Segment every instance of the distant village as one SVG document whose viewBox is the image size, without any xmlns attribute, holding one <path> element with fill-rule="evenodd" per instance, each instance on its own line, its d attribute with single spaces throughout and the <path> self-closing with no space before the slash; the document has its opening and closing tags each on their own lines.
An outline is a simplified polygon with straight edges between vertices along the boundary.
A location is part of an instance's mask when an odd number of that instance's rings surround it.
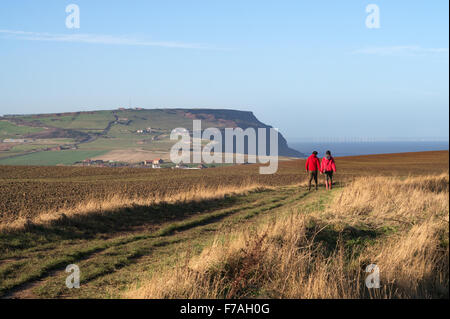
<svg viewBox="0 0 450 319">
<path fill-rule="evenodd" d="M 158 158 L 158 159 L 147 160 L 137 163 L 132 163 L 113 161 L 112 160 L 106 161 L 98 159 L 97 160 L 87 159 L 74 163 L 73 166 L 83 166 L 106 167 L 123 167 L 146 168 L 159 169 L 163 168 L 180 169 L 204 169 L 208 168 L 205 164 L 200 164 L 192 166 L 180 163 L 181 164 L 174 164 L 170 162 L 166 162 L 162 159 Z"/>
</svg>

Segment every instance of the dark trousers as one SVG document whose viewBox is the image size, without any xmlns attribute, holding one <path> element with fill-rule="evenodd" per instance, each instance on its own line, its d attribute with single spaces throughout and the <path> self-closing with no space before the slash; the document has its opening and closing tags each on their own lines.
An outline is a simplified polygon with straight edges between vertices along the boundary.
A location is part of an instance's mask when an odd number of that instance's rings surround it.
<svg viewBox="0 0 450 319">
<path fill-rule="evenodd" d="M 333 171 L 325 171 L 326 179 L 327 182 L 330 181 L 328 182 L 332 182 L 333 176 Z"/>
<path fill-rule="evenodd" d="M 310 191 L 311 187 L 311 183 L 314 178 L 316 190 L 318 187 L 318 171 L 309 171 L 309 181 L 308 186 Z"/>
</svg>

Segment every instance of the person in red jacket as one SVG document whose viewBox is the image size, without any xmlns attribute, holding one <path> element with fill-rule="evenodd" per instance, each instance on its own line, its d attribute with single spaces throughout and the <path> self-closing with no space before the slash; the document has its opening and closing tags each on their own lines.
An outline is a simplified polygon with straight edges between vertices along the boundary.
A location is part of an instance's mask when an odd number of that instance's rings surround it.
<svg viewBox="0 0 450 319">
<path fill-rule="evenodd" d="M 332 186 L 333 172 L 336 172 L 336 167 L 334 159 L 331 155 L 331 153 L 328 149 L 325 156 L 322 160 L 320 170 L 321 173 L 325 174 L 326 178 L 325 182 L 326 186 L 326 189 L 332 190 Z"/>
<path fill-rule="evenodd" d="M 311 183 L 314 178 L 315 184 L 316 191 L 318 188 L 318 172 L 320 169 L 320 162 L 317 156 L 317 151 L 313 151 L 312 154 L 307 159 L 305 167 L 307 172 L 309 175 L 309 190 L 311 190 Z"/>
</svg>

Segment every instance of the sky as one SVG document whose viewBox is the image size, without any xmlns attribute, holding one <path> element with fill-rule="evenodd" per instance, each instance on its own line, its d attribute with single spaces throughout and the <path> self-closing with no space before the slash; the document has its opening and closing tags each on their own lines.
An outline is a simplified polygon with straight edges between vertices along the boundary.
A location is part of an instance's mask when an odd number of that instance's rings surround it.
<svg viewBox="0 0 450 319">
<path fill-rule="evenodd" d="M 252 111 L 260 121 L 278 128 L 290 140 L 314 137 L 392 139 L 449 138 L 449 30 L 448 1 L 383 0 L 310 1 L 288 0 L 271 1 L 237 0 L 141 0 L 128 1 L 84 0 L 1 0 L 0 5 L 0 114 L 21 114 L 110 109 L 125 106 L 152 108 L 226 108 Z M 76 4 L 80 10 L 79 28 L 67 28 L 66 6 Z M 379 10 L 379 28 L 368 28 L 366 6 L 376 4 Z"/>
</svg>

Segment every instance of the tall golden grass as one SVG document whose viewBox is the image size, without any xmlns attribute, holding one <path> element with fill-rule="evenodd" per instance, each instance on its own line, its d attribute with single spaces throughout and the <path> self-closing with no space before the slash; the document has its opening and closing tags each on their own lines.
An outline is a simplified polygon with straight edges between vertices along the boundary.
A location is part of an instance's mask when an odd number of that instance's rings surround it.
<svg viewBox="0 0 450 319">
<path fill-rule="evenodd" d="M 198 256 L 187 259 L 186 263 L 164 272 L 156 273 L 148 280 L 130 288 L 124 297 L 133 298 L 249 298 L 253 297 L 286 298 L 449 298 L 449 250 L 448 243 L 449 201 L 448 197 L 449 183 L 448 175 L 409 178 L 404 180 L 382 177 L 358 179 L 337 194 L 330 206 L 323 211 L 306 214 L 298 210 L 277 219 L 273 222 L 259 225 L 254 231 L 242 230 L 220 236 Z M 374 263 L 380 268 L 381 288 L 368 289 L 365 284 L 365 266 Z M 357 242 L 366 232 L 377 234 L 361 244 Z"/>
<path fill-rule="evenodd" d="M 157 194 L 145 197 L 129 197 L 126 193 L 114 194 L 105 199 L 100 199 L 92 198 L 77 205 L 57 210 L 44 211 L 36 214 L 32 217 L 26 217 L 18 216 L 13 219 L 8 219 L 0 220 L 0 232 L 4 232 L 21 230 L 30 225 L 47 225 L 51 223 L 68 217 L 75 218 L 85 216 L 94 213 L 109 213 L 121 209 L 131 208 L 134 206 L 150 206 L 165 203 L 170 203 L 197 202 L 207 200 L 224 198 L 225 196 L 246 194 L 246 193 L 260 189 L 269 189 L 270 187 L 248 182 L 238 186 L 226 185 L 218 185 L 214 187 L 202 185 L 195 185 L 184 191 L 174 191 Z"/>
</svg>

